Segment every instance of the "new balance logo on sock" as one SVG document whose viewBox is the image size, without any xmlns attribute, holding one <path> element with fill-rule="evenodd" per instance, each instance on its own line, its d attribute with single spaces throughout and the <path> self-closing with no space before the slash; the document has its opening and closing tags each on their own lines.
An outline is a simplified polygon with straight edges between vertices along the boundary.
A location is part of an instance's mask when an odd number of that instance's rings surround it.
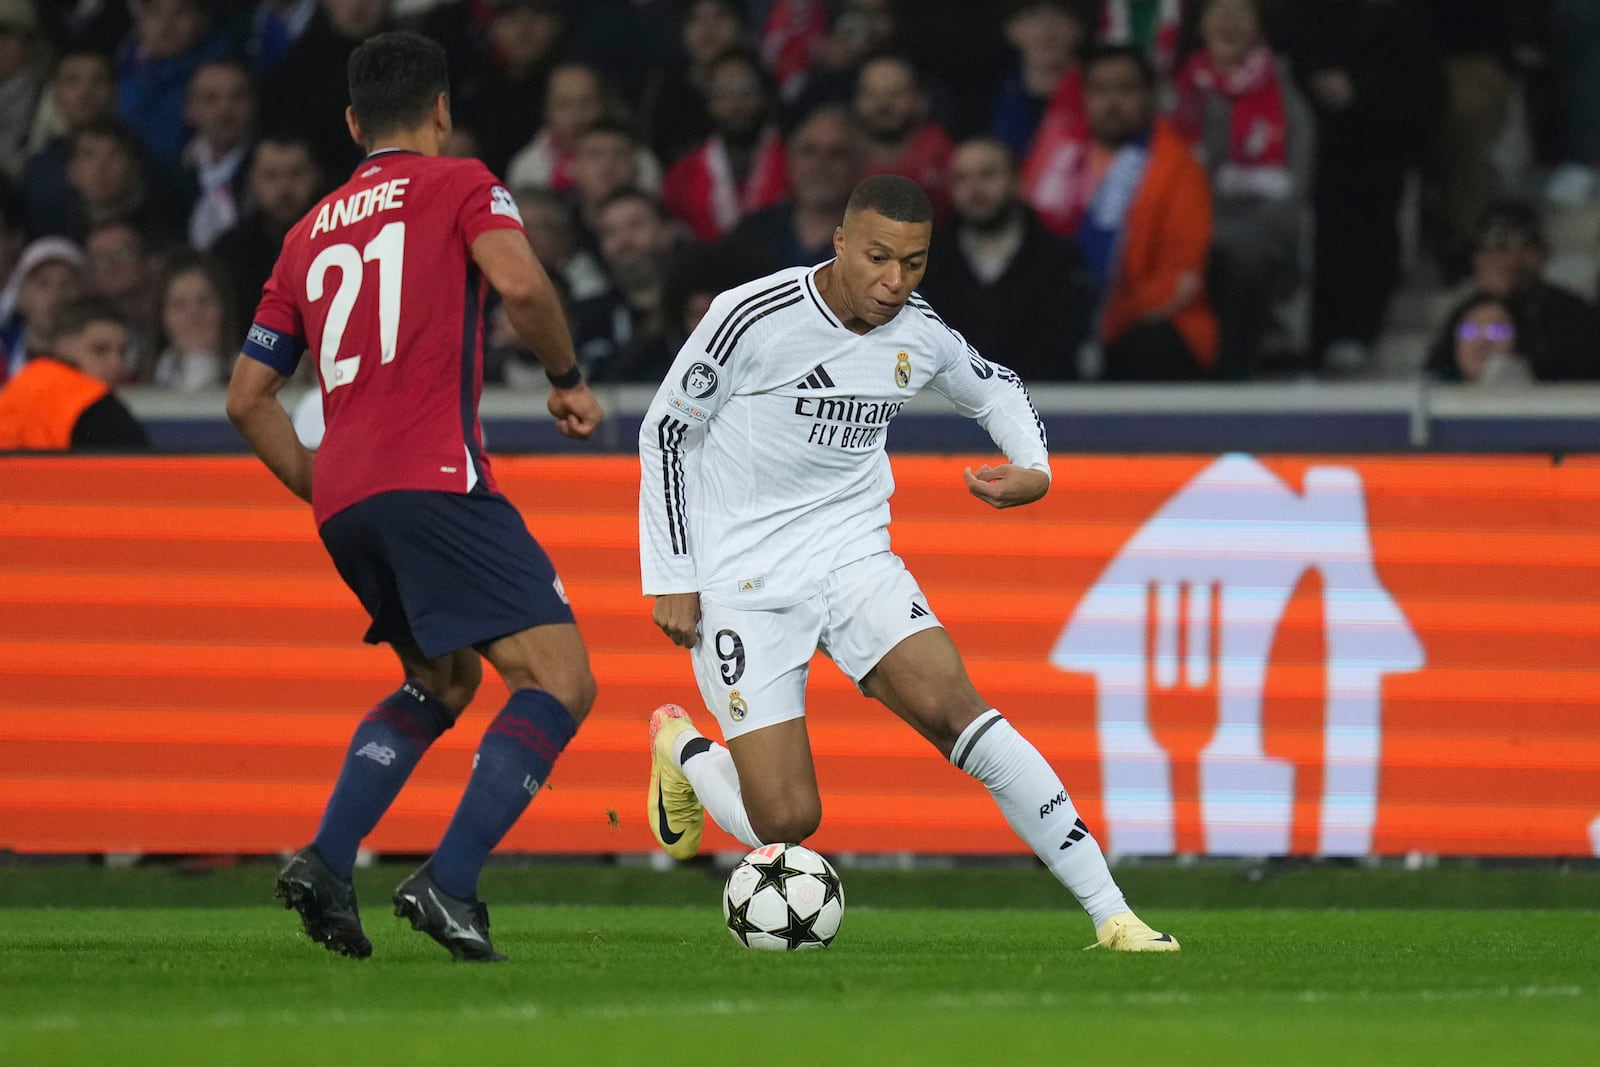
<svg viewBox="0 0 1600 1067">
<path fill-rule="evenodd" d="M 523 780 L 522 786 L 527 793 L 531 797 L 535 796 L 542 783 L 531 775 L 526 775 Z"/>
<path fill-rule="evenodd" d="M 823 367 L 818 366 L 796 386 L 800 389 L 809 389 L 830 388 L 834 387 L 834 383 Z"/>
<path fill-rule="evenodd" d="M 1088 830 L 1081 818 L 1074 822 L 1074 827 L 1069 833 L 1066 840 L 1059 846 L 1058 851 L 1068 849 L 1074 844 L 1088 836 Z"/>
<path fill-rule="evenodd" d="M 355 755 L 367 758 L 386 767 L 392 764 L 396 756 L 396 752 L 393 748 L 373 742 L 369 742 Z"/>
<path fill-rule="evenodd" d="M 917 619 L 928 616 L 930 613 L 928 609 L 913 601 L 910 612 L 910 619 Z"/>
</svg>

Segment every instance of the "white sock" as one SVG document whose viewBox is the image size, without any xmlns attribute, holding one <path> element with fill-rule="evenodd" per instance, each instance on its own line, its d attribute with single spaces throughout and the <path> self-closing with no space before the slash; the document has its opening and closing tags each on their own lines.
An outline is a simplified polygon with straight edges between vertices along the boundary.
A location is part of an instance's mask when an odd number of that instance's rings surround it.
<svg viewBox="0 0 1600 1067">
<path fill-rule="evenodd" d="M 1072 891 L 1097 928 L 1106 918 L 1129 909 L 1108 868 L 1102 850 L 1081 819 L 1055 771 L 1042 756 L 997 710 L 990 709 L 973 721 L 956 740 L 950 762 L 987 786 L 1013 830 L 1029 845 L 1056 878 Z"/>
<path fill-rule="evenodd" d="M 766 844 L 755 835 L 745 808 L 734 762 L 728 749 L 698 734 L 686 731 L 675 743 L 673 755 L 689 780 L 706 811 L 721 828 L 752 849 Z M 684 747 L 695 741 L 695 750 L 684 760 Z"/>
</svg>

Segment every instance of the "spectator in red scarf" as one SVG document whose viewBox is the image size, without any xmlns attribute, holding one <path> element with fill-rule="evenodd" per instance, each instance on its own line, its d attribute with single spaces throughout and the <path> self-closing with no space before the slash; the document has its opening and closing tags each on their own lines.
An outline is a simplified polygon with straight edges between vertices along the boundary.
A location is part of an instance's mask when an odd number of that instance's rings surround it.
<svg viewBox="0 0 1600 1067">
<path fill-rule="evenodd" d="M 755 55 L 735 51 L 724 56 L 713 65 L 708 86 L 708 107 L 716 130 L 711 137 L 670 167 L 662 184 L 662 199 L 669 212 L 687 224 L 699 240 L 712 241 L 731 231 L 742 217 L 782 201 L 787 191 L 783 140 L 773 120 L 775 99 L 773 82 Z"/>
<path fill-rule="evenodd" d="M 1215 230 L 1210 275 L 1212 297 L 1219 311 L 1222 341 L 1218 369 L 1224 378 L 1249 378 L 1258 368 L 1262 340 L 1269 327 L 1274 300 L 1291 296 L 1297 280 L 1303 214 L 1309 205 L 1309 185 L 1314 149 L 1313 118 L 1283 65 L 1267 45 L 1261 27 L 1259 0 L 1205 0 L 1201 8 L 1202 47 L 1177 72 L 1172 125 L 1195 149 L 1212 180 Z"/>
<path fill-rule="evenodd" d="M 885 55 L 868 60 L 859 73 L 852 111 L 864 135 L 869 174 L 893 173 L 917 181 L 927 192 L 940 219 L 947 215 L 949 207 L 947 176 L 953 145 L 942 125 L 928 119 L 928 98 L 917 69 L 904 57 Z"/>
<path fill-rule="evenodd" d="M 786 159 L 790 196 L 783 202 L 745 217 L 731 234 L 714 247 L 719 259 L 745 278 L 759 277 L 787 266 L 809 266 L 834 258 L 833 238 L 850 194 L 863 175 L 863 156 L 858 131 L 848 112 L 840 105 L 825 105 L 807 117 L 791 134 L 787 142 Z"/>
<path fill-rule="evenodd" d="M 1081 14 L 1070 0 L 1012 0 L 1004 25 L 1006 40 L 1018 54 L 1017 65 L 1001 85 L 992 122 L 992 133 L 1011 149 L 1016 158 L 1028 161 L 1023 170 L 1024 197 L 1031 202 L 1029 170 L 1036 152 L 1042 162 L 1049 154 L 1053 143 L 1064 137 L 1082 138 L 1081 71 L 1077 56 L 1089 32 Z"/>
</svg>

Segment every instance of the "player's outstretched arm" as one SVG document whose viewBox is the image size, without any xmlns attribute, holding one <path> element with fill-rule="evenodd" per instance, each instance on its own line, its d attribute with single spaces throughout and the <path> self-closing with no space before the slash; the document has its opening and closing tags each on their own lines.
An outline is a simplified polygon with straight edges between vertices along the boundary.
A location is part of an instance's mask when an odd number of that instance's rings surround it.
<svg viewBox="0 0 1600 1067">
<path fill-rule="evenodd" d="M 312 492 L 313 454 L 301 444 L 294 430 L 290 417 L 276 397 L 289 378 L 256 359 L 245 356 L 237 360 L 228 390 L 227 405 L 228 417 L 267 467 L 296 495 L 309 502 Z"/>
<path fill-rule="evenodd" d="M 1049 489 L 1051 478 L 1042 470 L 1007 463 L 994 468 L 986 464 L 974 471 L 970 466 L 964 470 L 964 480 L 972 495 L 998 509 L 1029 504 L 1043 497 Z"/>
<path fill-rule="evenodd" d="M 577 365 L 568 325 L 557 293 L 521 230 L 504 228 L 485 231 L 472 242 L 472 257 L 488 282 L 501 295 L 513 330 L 540 362 L 553 384 L 548 406 L 562 433 L 570 437 L 587 438 L 593 433 L 603 415 L 599 403 L 577 374 Z"/>
</svg>

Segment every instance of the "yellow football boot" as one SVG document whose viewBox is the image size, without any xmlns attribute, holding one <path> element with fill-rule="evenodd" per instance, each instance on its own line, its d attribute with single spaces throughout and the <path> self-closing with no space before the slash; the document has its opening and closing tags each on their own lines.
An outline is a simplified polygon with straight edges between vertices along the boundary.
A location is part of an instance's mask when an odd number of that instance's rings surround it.
<svg viewBox="0 0 1600 1067">
<path fill-rule="evenodd" d="M 1096 943 L 1086 948 L 1105 948 L 1113 951 L 1132 952 L 1175 952 L 1180 950 L 1180 944 L 1172 935 L 1155 931 L 1131 912 L 1123 912 L 1110 917 L 1098 926 Z"/>
<path fill-rule="evenodd" d="M 689 860 L 698 852 L 705 820 L 704 808 L 690 783 L 673 756 L 676 741 L 683 733 L 698 733 L 685 710 L 676 704 L 667 703 L 655 709 L 650 718 L 652 764 L 647 801 L 647 820 L 656 839 L 667 854 L 677 860 Z"/>
</svg>

